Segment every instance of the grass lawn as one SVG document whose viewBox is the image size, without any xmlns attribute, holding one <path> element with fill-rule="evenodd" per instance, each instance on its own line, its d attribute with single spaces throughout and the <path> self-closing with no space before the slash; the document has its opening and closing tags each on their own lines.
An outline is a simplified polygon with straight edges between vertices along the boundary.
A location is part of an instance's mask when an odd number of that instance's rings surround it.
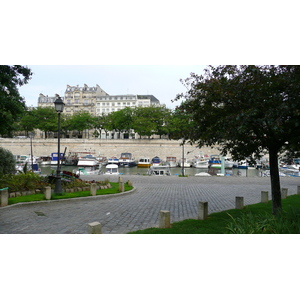
<svg viewBox="0 0 300 300">
<path fill-rule="evenodd" d="M 274 217 L 272 214 L 272 202 L 255 204 L 244 207 L 244 209 L 240 210 L 234 209 L 210 214 L 206 220 L 201 220 L 189 219 L 171 224 L 171 228 L 164 229 L 152 228 L 128 233 L 131 234 L 215 234 L 238 233 L 244 234 L 247 233 L 300 233 L 300 195 L 292 195 L 287 198 L 282 200 L 282 203 L 284 214 L 278 217 Z"/>
<path fill-rule="evenodd" d="M 12 198 L 8 198 L 8 205 L 15 204 L 15 203 L 24 202 L 41 201 L 45 200 L 44 194 L 32 194 L 34 195 L 29 195 Z M 51 200 L 66 199 L 70 198 L 85 197 L 91 196 L 89 191 L 80 191 L 82 192 L 64 193 L 61 195 L 57 195 L 53 194 Z M 117 183 L 109 183 L 111 184 L 111 188 L 109 189 L 97 190 L 96 194 L 99 195 L 105 195 L 121 193 L 119 191 L 119 184 Z M 124 182 L 124 187 L 125 191 L 128 191 L 133 189 L 133 187 L 127 185 L 129 184 L 125 183 Z"/>
</svg>

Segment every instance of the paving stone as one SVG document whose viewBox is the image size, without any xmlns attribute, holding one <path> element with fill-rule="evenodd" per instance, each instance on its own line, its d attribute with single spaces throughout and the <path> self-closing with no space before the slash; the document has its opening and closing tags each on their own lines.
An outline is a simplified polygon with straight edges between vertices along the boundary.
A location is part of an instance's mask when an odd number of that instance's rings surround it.
<svg viewBox="0 0 300 300">
<path fill-rule="evenodd" d="M 244 197 L 245 205 L 261 202 L 261 191 L 271 191 L 270 178 L 258 177 L 211 177 L 207 178 L 195 177 L 181 178 L 173 176 L 165 177 L 128 175 L 123 177 L 124 182 L 130 179 L 136 189 L 133 193 L 107 198 L 99 197 L 95 199 L 68 200 L 39 203 L 17 205 L 0 208 L 0 233 L 30 233 L 69 234 L 78 233 L 83 234 L 87 233 L 87 224 L 96 221 L 102 224 L 103 234 L 118 234 L 151 227 L 157 227 L 159 222 L 159 210 L 168 210 L 171 214 L 171 222 L 197 218 L 198 201 L 208 201 L 208 214 L 215 212 L 235 208 L 235 196 Z M 297 194 L 298 178 L 281 178 L 281 188 L 288 188 L 289 194 Z M 45 216 L 36 214 L 41 211 Z M 86 180 L 96 179 L 92 177 Z M 97 180 L 103 180 L 97 176 Z"/>
</svg>

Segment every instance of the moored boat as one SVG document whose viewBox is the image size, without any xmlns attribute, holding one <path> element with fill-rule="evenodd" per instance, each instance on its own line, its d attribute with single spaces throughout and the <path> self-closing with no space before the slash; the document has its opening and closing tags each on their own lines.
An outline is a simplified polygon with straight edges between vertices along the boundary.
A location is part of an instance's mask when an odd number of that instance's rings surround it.
<svg viewBox="0 0 300 300">
<path fill-rule="evenodd" d="M 209 163 L 207 159 L 200 157 L 196 158 L 195 157 L 192 161 L 192 166 L 199 169 L 208 169 L 209 165 Z"/>
<path fill-rule="evenodd" d="M 151 162 L 149 157 L 143 157 L 139 159 L 137 165 L 140 168 L 149 168 L 151 166 Z"/>
<path fill-rule="evenodd" d="M 131 153 L 125 152 L 127 153 L 121 153 L 121 155 L 119 159 L 119 166 L 128 167 L 133 167 L 137 165 L 137 163 L 135 159 L 134 158 Z"/>
<path fill-rule="evenodd" d="M 161 159 L 157 156 L 156 156 L 152 158 L 151 163 L 152 166 L 158 166 L 162 163 Z"/>
<path fill-rule="evenodd" d="M 197 173 L 193 176 L 204 177 L 210 177 L 211 175 L 209 173 L 205 172 L 201 172 Z"/>
<path fill-rule="evenodd" d="M 101 168 L 100 170 L 99 165 L 94 165 L 96 166 L 82 166 L 77 169 L 78 170 L 73 170 L 73 174 L 74 173 L 79 176 L 84 175 L 96 175 L 101 174 Z"/>
<path fill-rule="evenodd" d="M 220 169 L 221 167 L 221 159 L 220 155 L 211 155 L 209 161 L 209 167 L 211 168 L 215 168 Z"/>
<path fill-rule="evenodd" d="M 77 165 L 79 167 L 90 167 L 99 166 L 100 164 L 97 158 L 91 154 L 86 155 L 81 157 L 79 157 Z"/>
<path fill-rule="evenodd" d="M 174 168 L 177 167 L 177 161 L 176 157 L 166 157 L 166 161 L 170 168 Z"/>
<path fill-rule="evenodd" d="M 190 168 L 192 165 L 192 161 L 188 159 L 184 158 L 184 161 L 182 165 L 182 158 L 180 161 L 179 159 L 178 167 L 181 167 L 181 169 L 183 165 L 184 168 Z"/>
<path fill-rule="evenodd" d="M 46 166 L 51 164 L 51 156 L 40 156 L 40 165 L 42 166 Z"/>
<path fill-rule="evenodd" d="M 115 156 L 108 158 L 107 163 L 108 164 L 117 164 L 118 166 L 119 162 L 119 159 L 116 157 Z"/>
<path fill-rule="evenodd" d="M 109 164 L 105 166 L 105 173 L 103 174 L 108 175 L 120 175 L 118 168 L 118 165 L 116 164 Z"/>
<path fill-rule="evenodd" d="M 148 175 L 165 176 L 170 176 L 171 174 L 169 165 L 165 164 L 167 165 L 153 165 L 150 167 L 148 171 Z"/>
<path fill-rule="evenodd" d="M 57 165 L 58 163 L 58 156 L 59 156 L 57 152 L 53 152 L 55 153 L 51 153 L 51 160 L 50 164 L 53 165 Z M 60 164 L 63 164 L 64 163 L 63 159 L 64 153 L 60 153 Z"/>
</svg>

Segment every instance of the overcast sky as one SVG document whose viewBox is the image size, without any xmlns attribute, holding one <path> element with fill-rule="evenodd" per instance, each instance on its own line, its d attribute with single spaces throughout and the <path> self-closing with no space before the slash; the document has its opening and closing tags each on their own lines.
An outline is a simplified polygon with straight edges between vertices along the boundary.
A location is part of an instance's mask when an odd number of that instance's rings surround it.
<svg viewBox="0 0 300 300">
<path fill-rule="evenodd" d="M 39 92 L 52 97 L 57 93 L 63 96 L 66 85 L 93 86 L 97 84 L 110 95 L 127 94 L 152 94 L 168 107 L 173 108 L 176 104 L 170 102 L 177 94 L 185 90 L 179 80 L 187 78 L 191 72 L 201 74 L 204 66 L 224 64 L 292 64 L 298 62 L 299 45 L 298 40 L 298 10 L 291 5 L 283 5 L 281 1 L 270 1 L 252 0 L 243 6 L 241 1 L 233 0 L 223 1 L 219 0 L 211 1 L 189 0 L 184 1 L 156 0 L 146 3 L 136 0 L 120 1 L 105 1 L 87 0 L 83 3 L 69 0 L 62 1 L 54 0 L 45 7 L 40 6 L 38 1 L 7 1 L 3 10 L 7 12 L 1 16 L 0 25 L 4 28 L 1 39 L 4 43 L 0 50 L 0 63 L 29 65 L 34 74 L 28 84 L 20 89 L 21 94 L 25 99 L 28 106 L 36 106 Z"/>
<path fill-rule="evenodd" d="M 96 86 L 97 83 L 105 92 L 111 95 L 132 94 L 149 94 L 153 95 L 163 104 L 170 108 L 174 108 L 179 102 L 172 103 L 171 101 L 175 98 L 176 94 L 183 92 L 185 88 L 180 80 L 188 77 L 191 72 L 202 73 L 204 66 L 160 65 L 89 65 L 85 66 L 81 65 L 29 65 L 28 67 L 32 70 L 33 74 L 32 78 L 27 85 L 20 88 L 21 96 L 25 97 L 27 106 L 37 106 L 39 93 L 43 93 L 44 95 L 53 96 L 57 93 L 63 96 L 67 85 L 73 86 L 78 85 L 81 87 L 85 84 L 89 86 Z"/>
</svg>

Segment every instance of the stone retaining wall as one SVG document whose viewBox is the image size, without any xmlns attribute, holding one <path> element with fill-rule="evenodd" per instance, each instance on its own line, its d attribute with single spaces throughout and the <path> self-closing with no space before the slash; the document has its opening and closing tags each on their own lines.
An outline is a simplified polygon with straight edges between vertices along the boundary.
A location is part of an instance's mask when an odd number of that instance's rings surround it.
<svg viewBox="0 0 300 300">
<path fill-rule="evenodd" d="M 113 156 L 120 157 L 121 152 L 131 152 L 136 159 L 145 156 L 151 157 L 158 156 L 165 160 L 167 156 L 174 156 L 179 160 L 182 156 L 182 146 L 180 146 L 180 141 L 172 141 L 164 139 L 153 139 L 149 140 L 145 139 L 111 140 L 90 139 L 61 139 L 61 143 L 60 148 L 62 153 L 67 146 L 67 154 L 69 151 L 80 152 L 93 152 L 109 158 Z M 0 139 L 0 146 L 11 151 L 15 155 L 26 155 L 30 154 L 30 139 L 15 139 Z M 57 152 L 57 139 L 33 139 L 32 142 L 34 156 L 45 156 L 49 155 L 53 152 Z M 200 153 L 200 151 L 208 155 L 220 153 L 217 150 L 206 147 L 199 149 L 195 146 L 185 144 L 184 149 L 185 157 L 192 158 Z"/>
</svg>

